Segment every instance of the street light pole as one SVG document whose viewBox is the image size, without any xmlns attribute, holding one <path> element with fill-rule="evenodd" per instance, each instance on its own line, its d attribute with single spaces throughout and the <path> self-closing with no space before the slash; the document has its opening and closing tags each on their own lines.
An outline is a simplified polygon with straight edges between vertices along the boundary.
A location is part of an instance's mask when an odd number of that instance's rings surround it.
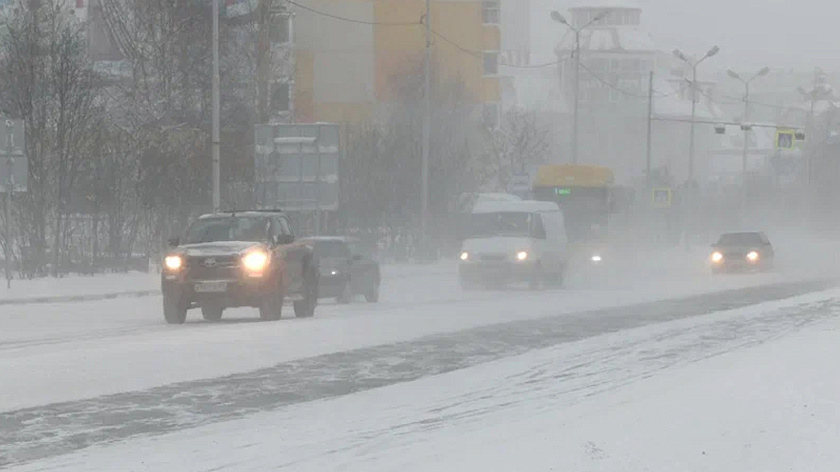
<svg viewBox="0 0 840 472">
<path fill-rule="evenodd" d="M 688 166 L 688 181 L 693 183 L 694 177 L 695 147 L 695 131 L 696 127 L 694 122 L 696 118 L 697 86 L 697 64 L 692 66 L 693 76 L 692 75 L 691 113 L 690 144 Z"/>
<path fill-rule="evenodd" d="M 742 175 L 743 183 L 745 183 L 748 169 L 748 162 L 749 142 L 748 138 L 751 127 L 748 122 L 750 109 L 750 86 L 752 82 L 759 77 L 767 75 L 771 70 L 767 67 L 760 70 L 749 79 L 745 80 L 738 74 L 731 70 L 727 71 L 728 75 L 733 78 L 742 82 L 745 86 L 745 94 L 744 98 L 745 106 L 742 124 L 742 128 L 744 132 L 744 138 L 742 160 Z"/>
<path fill-rule="evenodd" d="M 690 136 L 690 144 L 688 164 L 688 181 L 692 182 L 694 178 L 695 146 L 695 126 L 696 112 L 697 90 L 697 69 L 700 64 L 707 59 L 717 54 L 721 49 L 717 46 L 713 46 L 699 61 L 693 62 L 687 56 L 677 49 L 673 52 L 675 56 L 687 64 L 692 68 L 692 81 L 691 85 L 692 89 L 691 97 L 692 103 Z"/>
<path fill-rule="evenodd" d="M 212 74 L 212 180 L 212 199 L 213 213 L 218 213 L 220 210 L 220 195 L 221 191 L 220 178 L 220 88 L 219 65 L 219 0 L 212 0 L 212 53 L 213 57 Z"/>
<path fill-rule="evenodd" d="M 421 240 L 424 248 L 427 248 L 428 236 L 429 202 L 429 169 L 431 122 L 431 50 L 432 42 L 431 37 L 432 33 L 431 24 L 431 0 L 426 0 L 425 5 L 426 11 L 424 20 L 425 26 L 425 51 L 424 74 L 424 89 L 423 122 L 421 176 Z"/>
<path fill-rule="evenodd" d="M 11 207 L 14 190 L 14 170 L 13 137 L 14 129 L 12 120 L 6 119 L 7 149 L 8 179 L 6 185 L 5 215 L 6 231 L 5 258 L 5 273 L 7 285 L 7 289 L 11 289 L 12 271 L 12 233 L 11 229 L 12 223 L 12 218 Z"/>
<path fill-rule="evenodd" d="M 590 26 L 606 17 L 609 11 L 604 11 L 595 16 L 590 22 L 579 28 L 575 28 L 564 16 L 557 11 L 551 11 L 551 18 L 557 22 L 567 26 L 575 35 L 575 45 L 573 54 L 575 59 L 574 100 L 572 150 L 572 164 L 578 164 L 579 159 L 578 155 L 579 145 L 579 93 L 580 75 L 581 59 L 580 38 L 581 32 Z"/>
</svg>

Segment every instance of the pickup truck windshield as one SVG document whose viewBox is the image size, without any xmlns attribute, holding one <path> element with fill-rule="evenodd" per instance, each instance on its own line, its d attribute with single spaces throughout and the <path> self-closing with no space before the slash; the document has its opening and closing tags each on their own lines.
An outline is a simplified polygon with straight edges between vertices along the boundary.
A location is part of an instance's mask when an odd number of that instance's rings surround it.
<svg viewBox="0 0 840 472">
<path fill-rule="evenodd" d="M 188 228 L 184 242 L 186 244 L 194 244 L 225 241 L 237 241 L 262 242 L 268 240 L 269 228 L 269 222 L 268 218 L 248 217 L 220 217 L 197 220 Z"/>
</svg>

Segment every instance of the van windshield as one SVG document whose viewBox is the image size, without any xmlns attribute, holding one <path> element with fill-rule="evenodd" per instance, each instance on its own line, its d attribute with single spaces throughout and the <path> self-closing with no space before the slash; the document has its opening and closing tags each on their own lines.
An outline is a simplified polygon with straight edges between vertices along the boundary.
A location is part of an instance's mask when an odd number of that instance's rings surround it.
<svg viewBox="0 0 840 472">
<path fill-rule="evenodd" d="M 494 213 L 480 213 L 472 214 L 470 218 L 470 227 L 469 236 L 473 238 L 482 237 L 502 236 L 529 237 L 530 233 L 532 218 L 531 214 L 527 212 L 498 212 Z"/>
</svg>

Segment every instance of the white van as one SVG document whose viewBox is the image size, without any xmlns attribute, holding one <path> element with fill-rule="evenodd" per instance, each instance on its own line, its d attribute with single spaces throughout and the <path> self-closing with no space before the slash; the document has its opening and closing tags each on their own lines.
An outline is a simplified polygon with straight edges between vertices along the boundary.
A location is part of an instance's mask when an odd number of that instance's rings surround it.
<svg viewBox="0 0 840 472">
<path fill-rule="evenodd" d="M 531 288 L 539 288 L 542 284 L 561 285 L 569 254 L 568 242 L 562 213 L 555 202 L 524 201 L 485 201 L 477 203 L 469 217 L 468 234 L 463 243 L 460 255 L 459 275 L 462 287 L 467 288 L 521 282 L 527 282 Z"/>
</svg>

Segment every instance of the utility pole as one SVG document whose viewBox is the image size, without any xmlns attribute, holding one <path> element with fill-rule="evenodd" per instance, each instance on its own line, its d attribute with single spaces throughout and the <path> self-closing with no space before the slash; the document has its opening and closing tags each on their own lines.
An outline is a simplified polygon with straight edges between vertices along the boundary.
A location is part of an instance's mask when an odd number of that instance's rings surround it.
<svg viewBox="0 0 840 472">
<path fill-rule="evenodd" d="M 272 0 L 259 0 L 257 8 L 257 49 L 256 54 L 257 76 L 257 99 L 255 105 L 257 119 L 258 123 L 265 123 L 269 121 L 271 109 L 270 77 L 272 56 L 270 32 L 273 26 L 275 12 Z"/>
<path fill-rule="evenodd" d="M 219 65 L 219 0 L 212 0 L 212 52 L 213 56 L 212 75 L 212 171 L 213 185 L 212 189 L 213 193 L 212 197 L 213 213 L 219 213 L 221 204 L 220 163 L 220 88 Z"/>
<path fill-rule="evenodd" d="M 425 42 L 424 84 L 423 129 L 421 175 L 421 240 L 424 249 L 428 249 L 429 191 L 429 165 L 431 122 L 431 75 L 432 57 L 431 53 L 432 41 L 431 14 L 431 0 L 425 0 L 426 11 L 424 20 L 425 26 Z"/>
<path fill-rule="evenodd" d="M 654 73 L 651 69 L 649 76 L 648 105 L 647 125 L 646 148 L 646 181 L 649 189 L 652 185 L 651 171 L 652 163 L 652 123 L 653 113 Z"/>
<path fill-rule="evenodd" d="M 572 163 L 577 166 L 579 159 L 579 96 L 580 74 L 580 30 L 575 30 L 575 50 L 574 54 L 575 58 L 574 100 L 573 127 Z"/>
<path fill-rule="evenodd" d="M 8 174 L 5 205 L 6 234 L 5 255 L 5 273 L 7 285 L 7 289 L 11 288 L 12 272 L 12 218 L 11 206 L 14 189 L 14 167 L 13 144 L 13 136 L 14 130 L 12 120 L 7 119 L 5 123 L 7 135 L 7 154 Z"/>
<path fill-rule="evenodd" d="M 573 120 L 572 155 L 572 164 L 578 164 L 579 159 L 578 155 L 579 145 L 579 92 L 581 59 L 580 58 L 580 38 L 581 32 L 590 26 L 606 17 L 609 13 L 609 9 L 598 14 L 588 23 L 578 28 L 574 27 L 564 16 L 557 11 L 552 11 L 550 15 L 553 20 L 567 26 L 575 35 L 575 45 L 573 54 L 575 59 L 574 100 Z"/>
</svg>

